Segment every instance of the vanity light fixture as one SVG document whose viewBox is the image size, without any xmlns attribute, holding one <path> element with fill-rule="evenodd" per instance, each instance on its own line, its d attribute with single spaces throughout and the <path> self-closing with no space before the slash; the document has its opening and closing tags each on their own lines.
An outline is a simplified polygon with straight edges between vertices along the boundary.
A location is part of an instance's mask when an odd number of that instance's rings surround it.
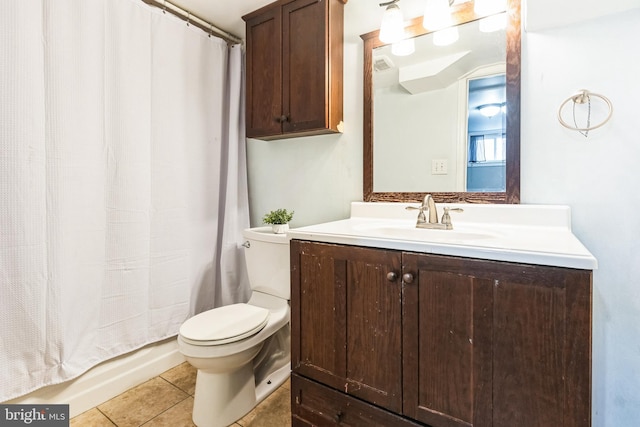
<svg viewBox="0 0 640 427">
<path fill-rule="evenodd" d="M 449 27 L 452 25 L 451 13 L 450 6 L 453 4 L 454 0 L 426 0 L 426 4 L 423 19 L 423 27 L 428 30 L 434 31 Z"/>
<path fill-rule="evenodd" d="M 437 46 L 446 46 L 451 44 L 458 40 L 459 35 L 456 27 L 452 26 L 451 7 L 455 0 L 427 0 L 423 20 L 423 27 L 428 30 L 433 31 L 433 43 Z"/>
<path fill-rule="evenodd" d="M 506 11 L 507 4 L 506 0 L 474 0 L 474 12 L 478 15 L 485 16 L 479 22 L 479 30 L 486 33 L 500 30 L 506 28 Z"/>
<path fill-rule="evenodd" d="M 496 115 L 501 112 L 506 112 L 506 107 L 505 103 L 492 103 L 488 104 L 484 104 L 475 108 L 484 116 L 490 118 Z"/>
<path fill-rule="evenodd" d="M 400 7 L 396 4 L 399 0 L 391 0 L 391 1 L 379 4 L 380 7 L 386 7 L 382 19 L 379 35 L 380 41 L 384 43 L 394 43 L 401 40 L 404 36 L 404 21 Z"/>
<path fill-rule="evenodd" d="M 486 16 L 492 15 L 506 10 L 506 0 L 474 0 L 474 11 L 477 15 Z"/>
</svg>

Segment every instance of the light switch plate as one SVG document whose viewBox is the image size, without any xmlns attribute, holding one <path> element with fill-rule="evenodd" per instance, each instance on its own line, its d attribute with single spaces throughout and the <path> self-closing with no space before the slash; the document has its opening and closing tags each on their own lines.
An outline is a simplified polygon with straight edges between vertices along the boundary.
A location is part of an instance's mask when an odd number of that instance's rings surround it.
<svg viewBox="0 0 640 427">
<path fill-rule="evenodd" d="M 433 159 L 432 162 L 432 175 L 446 175 L 448 172 L 448 163 L 446 159 Z"/>
</svg>

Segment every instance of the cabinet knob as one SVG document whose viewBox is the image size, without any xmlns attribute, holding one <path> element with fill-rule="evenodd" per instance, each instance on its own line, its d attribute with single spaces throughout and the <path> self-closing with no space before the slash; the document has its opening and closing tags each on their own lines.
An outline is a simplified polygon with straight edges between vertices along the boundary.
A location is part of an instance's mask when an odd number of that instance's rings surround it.
<svg viewBox="0 0 640 427">
<path fill-rule="evenodd" d="M 391 272 L 387 273 L 387 277 L 386 275 L 388 281 L 393 282 L 397 280 L 398 276 L 396 273 L 397 272 Z"/>
<path fill-rule="evenodd" d="M 410 284 L 414 281 L 414 277 L 413 274 L 409 273 L 405 273 L 402 277 L 404 283 Z"/>
<path fill-rule="evenodd" d="M 279 123 L 289 122 L 289 117 L 286 115 L 281 115 L 280 117 L 276 117 L 276 121 Z"/>
</svg>

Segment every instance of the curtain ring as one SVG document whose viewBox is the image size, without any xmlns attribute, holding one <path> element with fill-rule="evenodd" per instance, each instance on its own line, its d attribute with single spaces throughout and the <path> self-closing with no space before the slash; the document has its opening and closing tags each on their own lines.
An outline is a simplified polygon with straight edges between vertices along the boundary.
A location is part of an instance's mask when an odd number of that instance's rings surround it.
<svg viewBox="0 0 640 427">
<path fill-rule="evenodd" d="M 166 14 L 166 0 L 163 0 L 163 14 Z"/>
<path fill-rule="evenodd" d="M 187 26 L 191 25 L 190 24 L 190 12 L 187 12 Z"/>
<path fill-rule="evenodd" d="M 589 90 L 582 90 L 568 98 L 561 104 L 558 110 L 558 119 L 561 125 L 568 129 L 583 132 L 587 132 L 599 128 L 609 121 L 613 112 L 613 107 L 611 101 L 606 96 L 588 91 Z M 601 123 L 591 126 L 590 123 L 590 111 L 587 126 L 582 128 L 578 127 L 577 125 L 573 126 L 565 122 L 562 116 L 563 109 L 571 100 L 574 104 L 581 104 L 590 103 L 591 97 L 600 99 L 608 106 L 608 113 L 605 119 Z"/>
</svg>

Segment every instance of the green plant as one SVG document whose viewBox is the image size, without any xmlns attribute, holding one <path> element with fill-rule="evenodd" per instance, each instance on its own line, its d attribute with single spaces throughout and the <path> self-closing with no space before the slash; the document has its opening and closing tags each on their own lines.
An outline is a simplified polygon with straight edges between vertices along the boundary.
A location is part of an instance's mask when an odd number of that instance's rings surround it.
<svg viewBox="0 0 640 427">
<path fill-rule="evenodd" d="M 292 217 L 293 217 L 294 211 L 289 212 L 285 209 L 277 209 L 270 212 L 264 215 L 263 219 L 263 223 L 268 224 L 286 224 L 291 221 Z"/>
</svg>

